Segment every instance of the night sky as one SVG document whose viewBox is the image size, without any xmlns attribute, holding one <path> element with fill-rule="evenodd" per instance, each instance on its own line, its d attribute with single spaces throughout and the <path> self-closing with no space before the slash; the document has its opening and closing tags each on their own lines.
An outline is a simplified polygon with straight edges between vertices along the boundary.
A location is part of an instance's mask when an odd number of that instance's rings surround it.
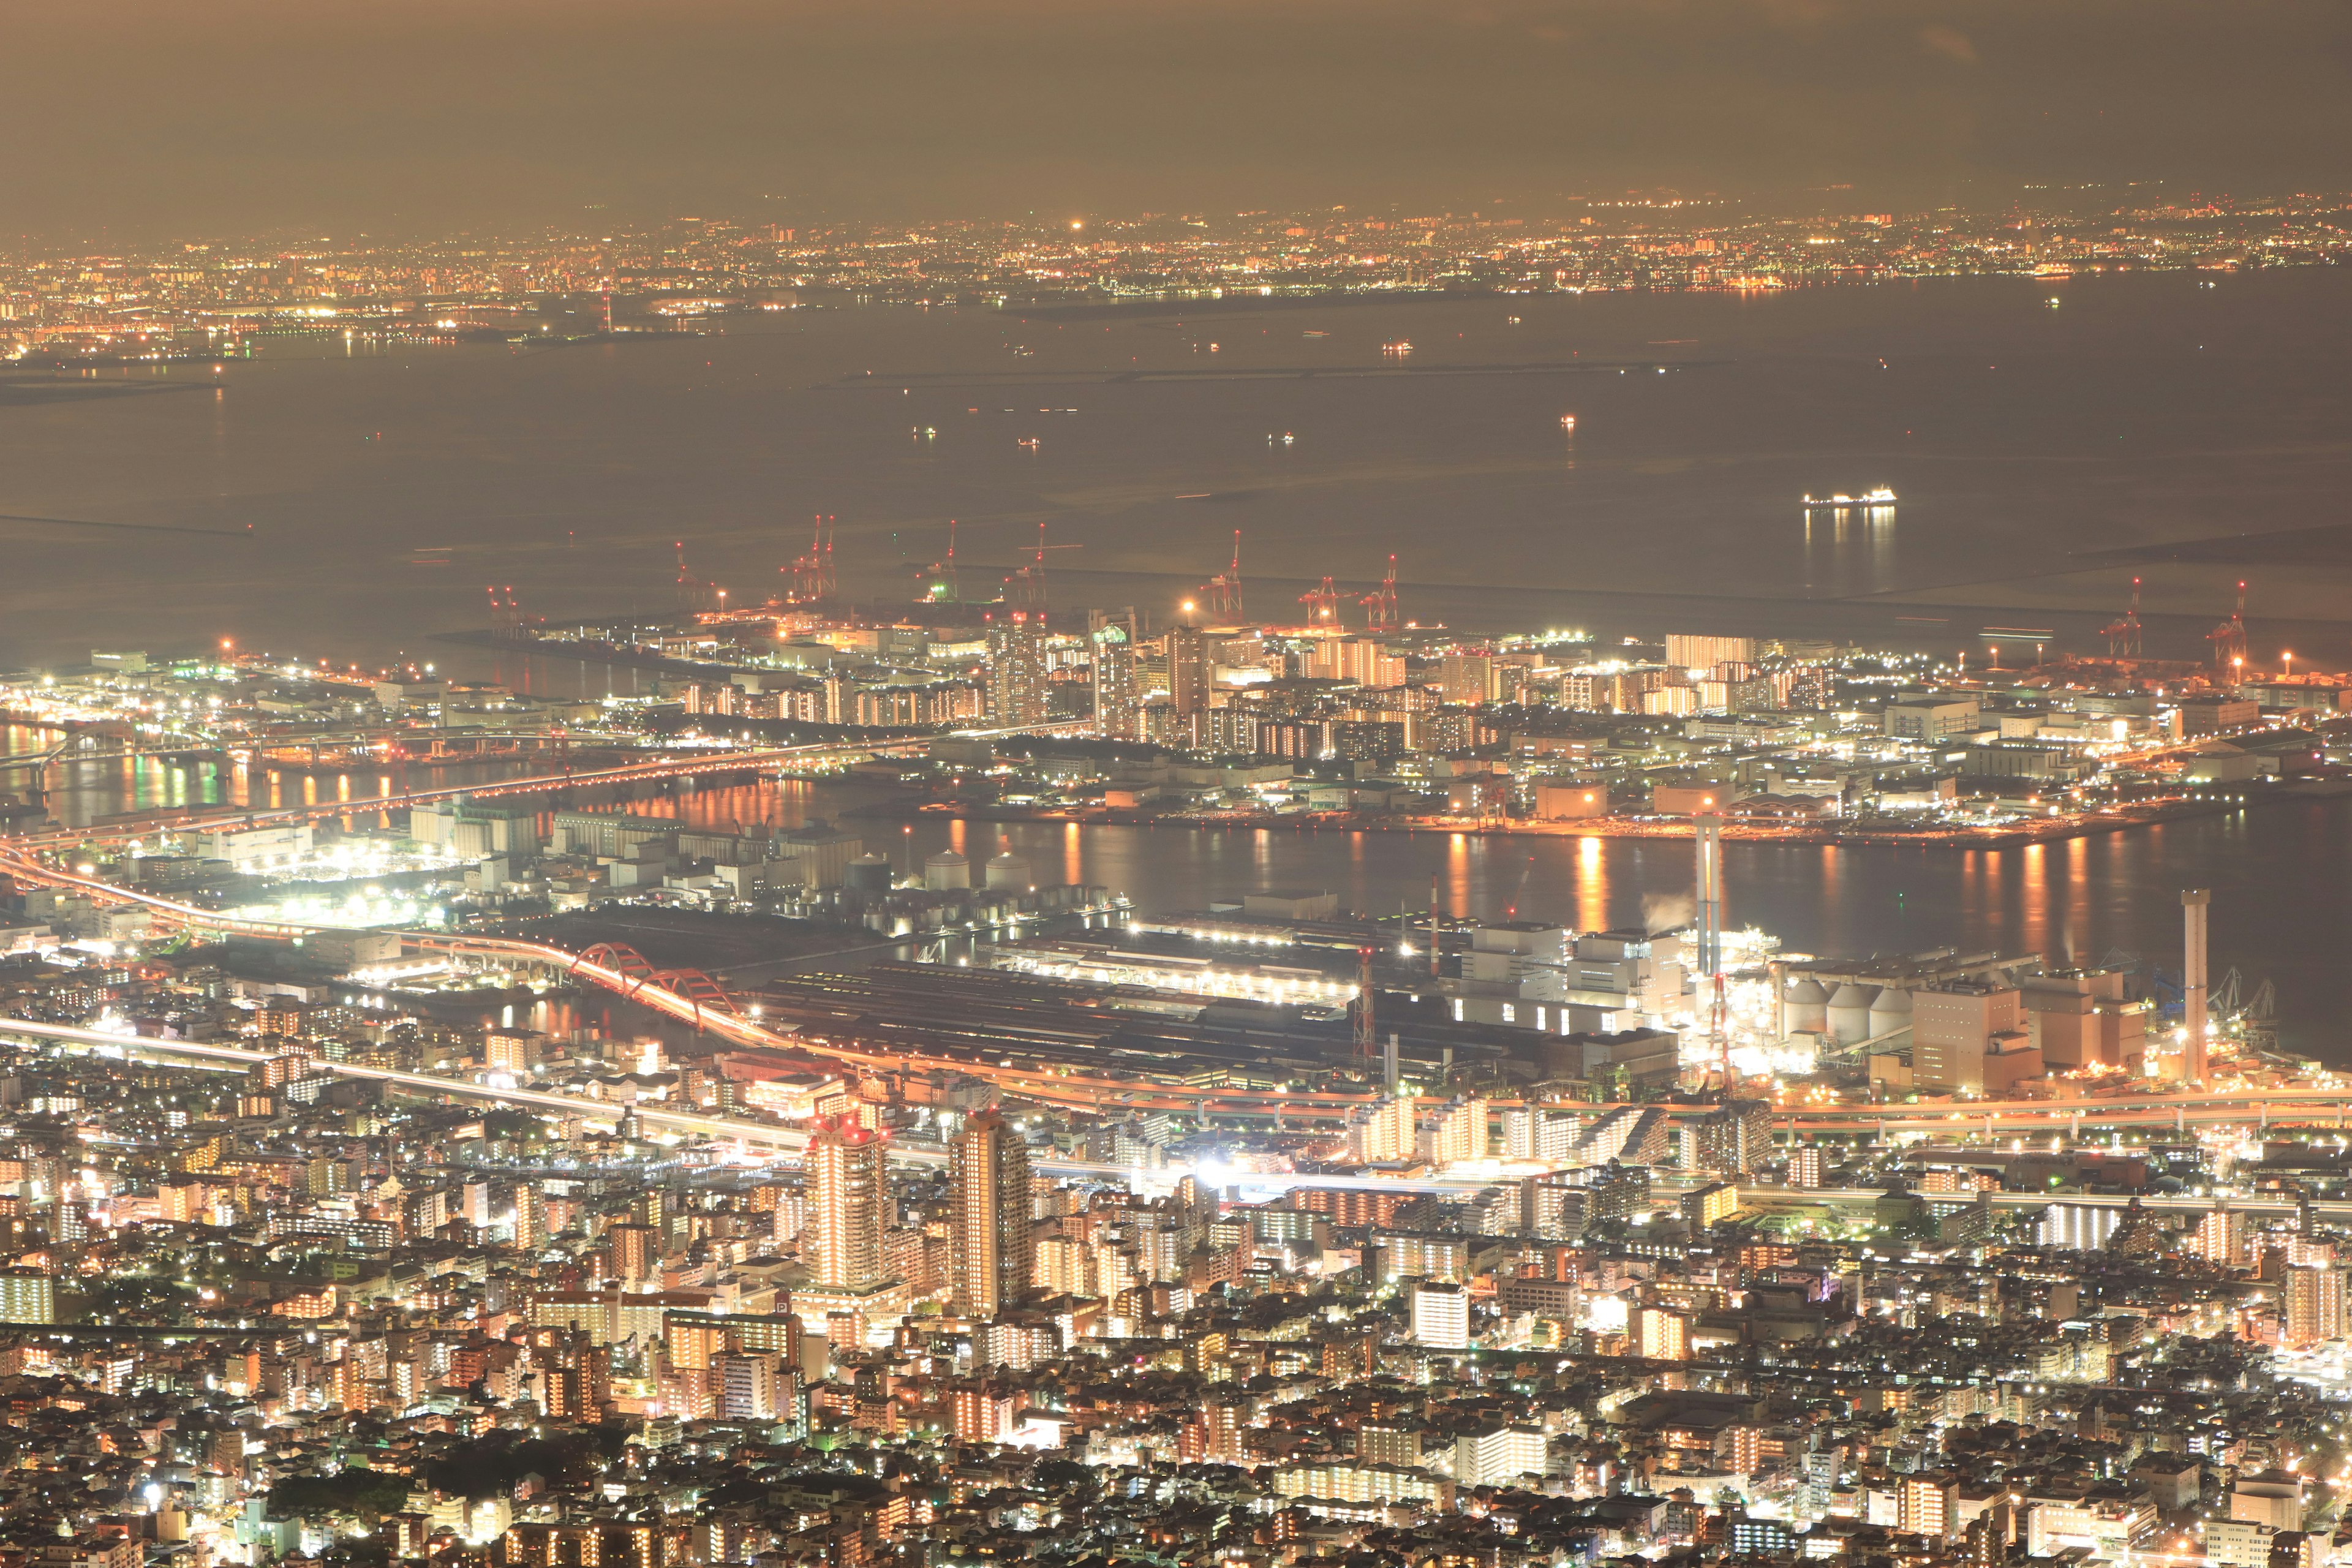
<svg viewBox="0 0 2352 1568">
<path fill-rule="evenodd" d="M 1556 0 L 1405 4 L 1391 0 L 4 0 L 9 85 L 0 231 L 49 240 L 238 232 L 278 225 L 341 234 L 705 216 L 790 220 L 1233 210 L 1336 204 L 1539 213 L 1564 199 L 1663 188 L 1749 196 L 1791 211 L 2011 201 L 2023 184 L 2163 180 L 2168 192 L 2248 195 L 2352 184 L 2352 7 L 2333 0 Z"/>
</svg>

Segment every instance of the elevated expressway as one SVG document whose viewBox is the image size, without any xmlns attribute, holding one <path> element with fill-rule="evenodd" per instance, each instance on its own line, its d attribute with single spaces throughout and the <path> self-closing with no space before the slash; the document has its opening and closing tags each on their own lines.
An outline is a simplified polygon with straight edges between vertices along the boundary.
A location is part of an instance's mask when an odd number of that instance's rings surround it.
<svg viewBox="0 0 2352 1568">
<path fill-rule="evenodd" d="M 1372 1100 L 1370 1095 L 1192 1088 L 982 1059 L 871 1052 L 851 1044 L 772 1029 L 698 986 L 614 962 L 597 948 L 582 954 L 547 944 L 462 933 L 402 931 L 404 948 L 505 967 L 538 971 L 587 983 L 740 1047 L 821 1058 L 881 1074 L 951 1073 L 989 1080 L 1006 1095 L 1062 1107 L 1329 1122 Z M 2352 1121 L 2352 1089 L 2233 1089 L 2124 1097 L 1975 1101 L 1943 1105 L 1802 1105 L 1784 1108 L 1775 1119 L 1790 1138 L 1913 1132 L 1950 1136 L 2078 1136 L 2086 1130 L 2135 1127 L 2160 1130 L 2208 1124 L 2344 1126 Z M 103 903 L 142 906 L 168 925 L 287 942 L 312 934 L 319 928 L 238 919 L 53 868 L 15 845 L 0 845 L 0 870 L 42 884 L 79 890 Z"/>
<path fill-rule="evenodd" d="M 997 1061 L 865 1051 L 851 1043 L 773 1030 L 740 1013 L 704 978 L 698 986 L 638 966 L 539 943 L 459 933 L 401 931 L 404 948 L 494 965 L 535 970 L 590 984 L 746 1048 L 775 1050 L 887 1074 L 954 1073 L 989 1080 L 1006 1095 L 1076 1110 L 1151 1111 L 1328 1123 L 1371 1101 L 1371 1095 L 1202 1089 Z M 2110 1098 L 1975 1101 L 1937 1105 L 1793 1105 L 1775 1117 L 1789 1136 L 1915 1132 L 1965 1136 L 2078 1134 L 2086 1129 L 2262 1123 L 2346 1125 L 2352 1089 L 2235 1089 Z M 122 839 L 163 829 L 289 823 L 359 815 L 467 797 L 491 797 L 653 779 L 793 766 L 843 756 L 927 747 L 931 736 L 881 742 L 829 742 L 753 751 L 686 752 L 644 763 L 231 815 L 192 810 L 185 818 L 152 818 L 113 831 Z M 166 925 L 291 942 L 317 928 L 238 919 L 50 868 L 38 854 L 90 840 L 88 835 L 63 831 L 0 840 L 0 870 L 36 883 L 75 889 L 106 904 L 143 906 Z M 1066 723 L 968 732 L 990 736 L 1056 731 Z"/>
<path fill-rule="evenodd" d="M 673 978 L 603 955 L 611 950 L 593 948 L 583 954 L 546 944 L 470 934 L 410 931 L 399 932 L 405 950 L 557 974 L 593 984 L 738 1046 L 824 1059 L 881 1074 L 952 1073 L 990 1080 L 1006 1096 L 1087 1110 L 1118 1110 L 1330 1121 L 1368 1102 L 1370 1096 L 1188 1088 L 988 1060 L 875 1053 L 833 1040 L 781 1032 L 742 1014 L 698 976 Z M 0 845 L 0 870 L 44 885 L 79 891 L 104 903 L 145 908 L 163 922 L 185 929 L 289 942 L 316 933 L 318 927 L 238 919 L 51 868 L 16 846 Z"/>
</svg>

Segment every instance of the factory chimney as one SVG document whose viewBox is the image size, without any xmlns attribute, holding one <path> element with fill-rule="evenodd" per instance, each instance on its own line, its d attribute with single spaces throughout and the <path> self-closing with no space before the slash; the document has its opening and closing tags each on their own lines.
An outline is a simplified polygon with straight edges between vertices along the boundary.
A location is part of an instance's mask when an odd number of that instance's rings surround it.
<svg viewBox="0 0 2352 1568">
<path fill-rule="evenodd" d="M 2184 916 L 2184 953 L 2183 984 L 2185 1040 L 2182 1054 L 2183 1078 L 2189 1086 L 2202 1087 L 2207 1079 L 2208 921 L 2210 894 L 2209 889 L 2184 889 L 2181 895 Z"/>
<path fill-rule="evenodd" d="M 1710 812 L 1695 817 L 1696 863 L 1697 975 L 1710 979 L 1721 972 L 1724 910 L 1721 864 L 1721 817 Z"/>
</svg>

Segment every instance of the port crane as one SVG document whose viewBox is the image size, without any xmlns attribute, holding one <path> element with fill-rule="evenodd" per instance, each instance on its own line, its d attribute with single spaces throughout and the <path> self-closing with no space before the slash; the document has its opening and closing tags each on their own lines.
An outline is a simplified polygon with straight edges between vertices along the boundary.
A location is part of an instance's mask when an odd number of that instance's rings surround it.
<svg viewBox="0 0 2352 1568">
<path fill-rule="evenodd" d="M 2142 631 L 2139 612 L 2142 579 L 2136 575 L 2132 580 L 2131 593 L 2127 608 L 2122 617 L 2103 628 L 2101 634 L 2106 639 L 2109 657 L 2116 658 L 2137 658 L 2143 656 Z"/>
<path fill-rule="evenodd" d="M 833 540 L 835 518 L 830 514 L 815 514 L 811 550 L 779 570 L 788 575 L 787 597 L 790 602 L 814 604 L 832 599 L 837 591 L 833 564 Z"/>
<path fill-rule="evenodd" d="M 718 608 L 725 595 L 716 584 L 700 579 L 690 568 L 683 541 L 674 542 L 677 574 L 676 585 L 681 607 L 691 613 Z"/>
<path fill-rule="evenodd" d="M 2213 644 L 2215 664 L 2220 671 L 2231 675 L 2244 664 L 2249 648 L 2244 616 L 2247 582 L 2240 580 L 2237 585 L 2237 606 L 2230 619 L 2219 625 L 2208 634 L 2208 640 Z"/>
<path fill-rule="evenodd" d="M 1237 528 L 1234 531 L 1232 562 L 1227 572 L 1212 578 L 1201 590 L 1210 618 L 1219 625 L 1237 625 L 1244 617 L 1242 582 L 1238 563 L 1242 531 Z"/>
<path fill-rule="evenodd" d="M 1333 578 L 1328 575 L 1321 578 L 1319 586 L 1300 596 L 1298 602 L 1308 606 L 1310 623 L 1317 626 L 1328 626 L 1337 628 L 1341 625 L 1339 610 L 1341 596 Z"/>
<path fill-rule="evenodd" d="M 1360 602 L 1368 611 L 1367 631 L 1393 631 L 1399 626 L 1396 584 L 1396 555 L 1390 553 L 1386 574 L 1377 591 L 1362 596 Z"/>
</svg>

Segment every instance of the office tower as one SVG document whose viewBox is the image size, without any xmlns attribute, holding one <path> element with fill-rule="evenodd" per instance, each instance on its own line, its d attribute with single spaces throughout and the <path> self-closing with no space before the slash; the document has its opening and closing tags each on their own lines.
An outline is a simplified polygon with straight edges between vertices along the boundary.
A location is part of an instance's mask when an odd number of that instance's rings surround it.
<svg viewBox="0 0 2352 1568">
<path fill-rule="evenodd" d="M 987 1111 L 971 1118 L 950 1144 L 950 1286 L 953 1309 L 977 1318 L 992 1318 L 1030 1285 L 1033 1268 L 1033 1218 L 1028 1151 L 1018 1132 L 998 1112 Z"/>
<path fill-rule="evenodd" d="M 1001 613 L 988 631 L 990 718 L 1005 726 L 1042 723 L 1047 715 L 1047 689 L 1045 653 L 1046 631 L 1043 610 L 1014 609 Z"/>
<path fill-rule="evenodd" d="M 1136 740 L 1140 703 L 1140 684 L 1134 639 L 1132 611 L 1125 611 L 1117 618 L 1097 612 L 1090 617 L 1091 668 L 1094 726 L 1097 739 Z"/>
<path fill-rule="evenodd" d="M 1169 670 L 1171 706 L 1180 717 L 1206 710 L 1211 682 L 1211 664 L 1206 636 L 1198 626 L 1179 626 L 1171 628 L 1166 635 L 1166 654 Z"/>
<path fill-rule="evenodd" d="M 859 1289 L 879 1282 L 883 1273 L 883 1211 L 887 1197 L 883 1140 L 875 1132 L 845 1120 L 827 1122 L 812 1138 L 803 1155 L 809 1191 L 809 1222 L 815 1237 L 815 1276 L 819 1286 Z"/>
</svg>

